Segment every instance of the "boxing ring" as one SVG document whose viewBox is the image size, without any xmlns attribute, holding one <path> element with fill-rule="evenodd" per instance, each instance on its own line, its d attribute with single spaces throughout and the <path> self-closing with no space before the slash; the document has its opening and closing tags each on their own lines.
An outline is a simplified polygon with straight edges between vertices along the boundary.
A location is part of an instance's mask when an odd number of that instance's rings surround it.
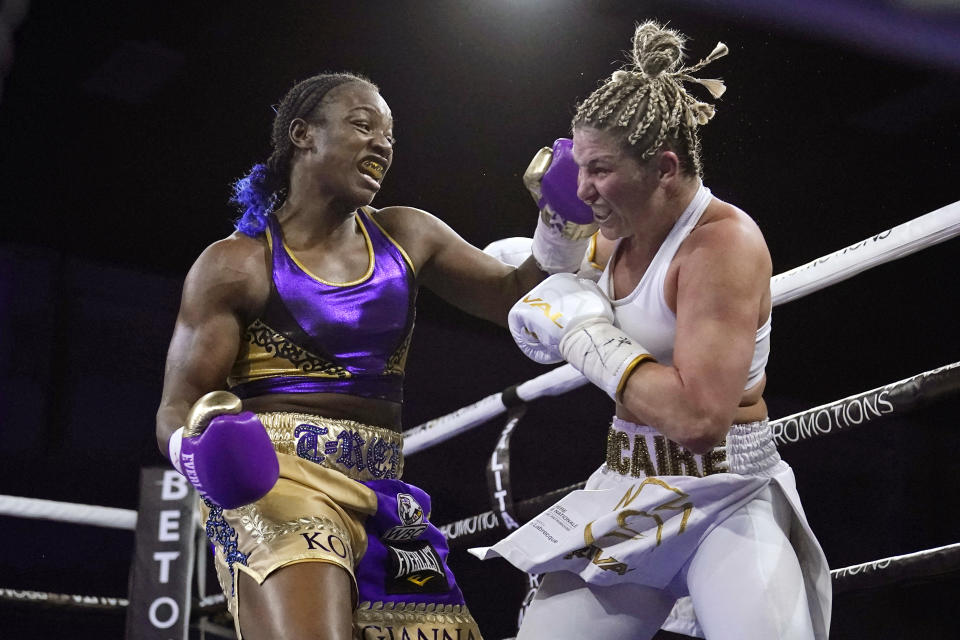
<svg viewBox="0 0 960 640">
<path fill-rule="evenodd" d="M 412 456 L 465 433 L 504 414 L 508 417 L 486 465 L 489 510 L 440 525 L 453 552 L 462 553 L 468 547 L 490 544 L 583 483 L 566 486 L 527 500 L 515 501 L 509 473 L 510 437 L 523 417 L 525 406 L 534 400 L 561 395 L 587 384 L 587 380 L 567 364 L 508 388 L 405 431 L 405 455 Z M 884 419 L 955 399 L 960 393 L 960 362 L 955 362 L 769 421 L 779 449 L 854 429 L 883 426 Z M 882 265 L 960 235 L 960 200 L 777 275 L 771 279 L 773 305 L 782 305 Z M 960 572 L 960 542 L 927 549 L 904 549 L 904 553 L 831 570 L 834 594 L 862 591 L 909 581 L 930 580 Z M 0 495 L 0 515 L 135 531 L 139 521 L 138 511 Z M 190 562 L 194 565 L 193 590 L 186 608 L 176 613 L 203 637 L 233 637 L 231 625 L 226 621 L 223 595 L 207 592 L 205 573 L 206 552 L 190 552 Z M 18 590 L 0 586 L 0 602 L 26 606 L 70 608 L 78 615 L 94 610 L 126 615 L 131 606 L 131 598 Z M 186 544 L 203 550 L 202 532 L 197 523 L 189 521 L 179 530 L 188 532 Z M 503 614 L 514 619 L 520 617 L 537 581 L 530 577 L 525 598 Z M 150 609 L 158 620 L 166 621 L 158 610 Z M 816 511 L 817 503 L 809 503 L 807 513 Z"/>
</svg>

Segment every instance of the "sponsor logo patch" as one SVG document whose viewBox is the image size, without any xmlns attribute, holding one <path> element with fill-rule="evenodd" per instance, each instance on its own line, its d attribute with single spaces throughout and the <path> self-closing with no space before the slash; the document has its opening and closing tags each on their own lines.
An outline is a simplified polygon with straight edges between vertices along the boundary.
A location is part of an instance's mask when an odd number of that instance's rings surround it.
<svg viewBox="0 0 960 640">
<path fill-rule="evenodd" d="M 390 594 L 427 593 L 444 593 L 450 590 L 441 559 L 434 548 L 424 540 L 420 542 L 399 542 L 386 546 L 388 557 L 388 567 L 386 576 L 385 593 Z"/>
<path fill-rule="evenodd" d="M 403 493 L 397 493 L 397 512 L 401 525 L 390 528 L 382 534 L 381 539 L 385 541 L 407 541 L 416 540 L 428 528 L 424 521 L 424 513 L 422 507 L 411 494 Z"/>
<path fill-rule="evenodd" d="M 398 515 L 403 525 L 417 525 L 423 523 L 424 514 L 421 506 L 412 495 L 405 493 L 397 493 Z"/>
<path fill-rule="evenodd" d="M 426 524 L 411 526 L 398 526 L 388 529 L 381 537 L 382 540 L 391 542 L 400 541 L 409 541 L 418 539 L 424 532 L 427 528 Z"/>
</svg>

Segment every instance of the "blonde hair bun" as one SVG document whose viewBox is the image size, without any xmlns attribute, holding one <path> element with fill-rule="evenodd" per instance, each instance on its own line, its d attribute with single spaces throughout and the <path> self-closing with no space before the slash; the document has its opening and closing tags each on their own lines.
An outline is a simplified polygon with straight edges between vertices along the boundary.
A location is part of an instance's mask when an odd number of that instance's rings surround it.
<svg viewBox="0 0 960 640">
<path fill-rule="evenodd" d="M 685 37 L 678 32 L 664 27 L 652 20 L 637 25 L 632 42 L 633 46 L 632 55 L 634 66 L 648 77 L 655 78 L 665 72 L 674 72 L 678 67 L 684 54 Z"/>
</svg>

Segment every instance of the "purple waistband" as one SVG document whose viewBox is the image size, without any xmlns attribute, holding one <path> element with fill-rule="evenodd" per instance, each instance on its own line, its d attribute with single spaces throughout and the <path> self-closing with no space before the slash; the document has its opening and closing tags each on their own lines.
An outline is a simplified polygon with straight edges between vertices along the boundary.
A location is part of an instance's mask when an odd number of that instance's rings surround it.
<svg viewBox="0 0 960 640">
<path fill-rule="evenodd" d="M 249 381 L 231 387 L 230 391 L 242 399 L 265 395 L 285 393 L 340 393 L 369 398 L 374 398 L 397 402 L 402 402 L 402 389 L 403 377 L 399 375 L 377 375 L 375 376 L 354 376 L 350 378 L 329 379 L 310 377 L 294 377 L 286 376 Z"/>
</svg>

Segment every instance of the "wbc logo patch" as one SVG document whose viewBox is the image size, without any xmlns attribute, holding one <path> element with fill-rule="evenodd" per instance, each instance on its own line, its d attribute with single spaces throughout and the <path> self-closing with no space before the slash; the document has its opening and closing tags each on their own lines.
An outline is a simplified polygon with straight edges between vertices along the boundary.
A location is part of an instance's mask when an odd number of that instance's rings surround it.
<svg viewBox="0 0 960 640">
<path fill-rule="evenodd" d="M 424 521 L 424 513 L 422 507 L 411 494 L 403 493 L 397 493 L 397 515 L 402 525 L 389 528 L 381 537 L 385 541 L 407 541 L 417 539 L 426 530 L 427 525 Z"/>
<path fill-rule="evenodd" d="M 405 525 L 417 525 L 422 523 L 424 515 L 422 508 L 412 495 L 400 492 L 397 496 L 398 511 L 398 515 L 401 521 Z"/>
</svg>

